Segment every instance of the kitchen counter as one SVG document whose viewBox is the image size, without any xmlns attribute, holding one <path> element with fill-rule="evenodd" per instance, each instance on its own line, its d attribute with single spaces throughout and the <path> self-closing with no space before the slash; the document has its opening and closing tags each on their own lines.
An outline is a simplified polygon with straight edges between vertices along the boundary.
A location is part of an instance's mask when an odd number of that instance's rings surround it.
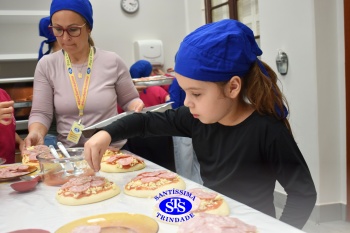
<svg viewBox="0 0 350 233">
<path fill-rule="evenodd" d="M 11 182 L 2 182 L 0 185 L 1 206 L 0 211 L 0 232 L 7 232 L 22 229 L 35 228 L 42 229 L 54 232 L 61 227 L 75 220 L 89 216 L 116 212 L 117 213 L 124 212 L 142 214 L 152 217 L 153 212 L 156 201 L 152 198 L 148 199 L 142 198 L 138 198 L 126 195 L 122 192 L 118 195 L 110 199 L 100 202 L 92 204 L 77 206 L 67 206 L 59 204 L 55 198 L 58 187 L 52 186 L 48 186 L 41 182 L 37 186 L 35 190 L 25 193 L 18 193 L 12 190 L 10 186 Z M 255 225 L 260 233 L 301 233 L 302 231 L 264 214 L 236 201 L 224 196 L 230 208 L 231 212 L 230 216 L 236 217 L 250 225 Z M 128 173 L 108 173 L 100 172 L 100 175 L 105 177 L 114 182 L 122 189 L 125 184 L 139 173 L 147 171 L 155 171 L 163 168 L 151 162 L 146 160 L 146 168 L 142 170 Z M 157 221 L 159 225 L 159 233 L 177 233 L 178 226 Z M 203 186 L 184 178 L 186 185 L 186 189 L 197 188 Z"/>
</svg>

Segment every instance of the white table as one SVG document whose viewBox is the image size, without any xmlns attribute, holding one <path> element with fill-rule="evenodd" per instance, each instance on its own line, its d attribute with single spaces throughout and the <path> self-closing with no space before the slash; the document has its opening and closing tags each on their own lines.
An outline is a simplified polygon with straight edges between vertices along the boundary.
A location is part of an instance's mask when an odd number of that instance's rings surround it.
<svg viewBox="0 0 350 233">
<path fill-rule="evenodd" d="M 54 232 L 62 226 L 77 219 L 88 217 L 94 215 L 118 212 L 123 212 L 143 214 L 152 217 L 153 209 L 156 203 L 154 199 L 137 198 L 126 195 L 122 192 L 118 195 L 110 199 L 97 203 L 79 206 L 67 206 L 59 204 L 54 197 L 59 187 L 52 186 L 48 186 L 43 183 L 39 183 L 34 191 L 23 193 L 18 193 L 11 189 L 10 182 L 0 183 L 0 232 L 7 232 L 21 229 L 36 228 L 43 229 Z M 301 231 L 278 220 L 255 210 L 245 205 L 224 196 L 230 207 L 231 211 L 230 216 L 236 217 L 249 224 L 254 225 L 258 228 L 258 233 L 300 233 Z M 128 173 L 108 173 L 100 172 L 100 175 L 105 177 L 114 182 L 122 189 L 127 182 L 141 172 L 158 170 L 163 168 L 158 165 L 146 160 L 146 168 L 142 170 Z M 174 225 L 169 224 L 158 221 L 159 227 L 159 233 L 176 233 L 178 227 Z M 188 189 L 194 188 L 203 186 L 184 178 Z"/>
</svg>

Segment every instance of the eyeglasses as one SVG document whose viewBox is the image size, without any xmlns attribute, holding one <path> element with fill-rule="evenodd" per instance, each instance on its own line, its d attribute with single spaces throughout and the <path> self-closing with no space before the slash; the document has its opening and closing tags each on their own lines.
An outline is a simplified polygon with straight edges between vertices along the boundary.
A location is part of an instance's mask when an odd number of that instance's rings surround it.
<svg viewBox="0 0 350 233">
<path fill-rule="evenodd" d="M 59 26 L 48 26 L 52 31 L 55 37 L 59 37 L 63 36 L 63 35 L 65 31 L 67 32 L 69 36 L 73 37 L 77 37 L 80 36 L 81 32 L 81 30 L 86 24 L 86 23 L 80 26 L 73 26 L 67 27 L 65 30 L 63 27 Z"/>
</svg>

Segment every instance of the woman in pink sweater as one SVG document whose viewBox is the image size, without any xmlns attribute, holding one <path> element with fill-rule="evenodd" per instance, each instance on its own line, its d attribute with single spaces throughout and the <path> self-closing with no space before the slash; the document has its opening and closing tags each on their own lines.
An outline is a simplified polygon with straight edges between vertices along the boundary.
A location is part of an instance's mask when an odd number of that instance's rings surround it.
<svg viewBox="0 0 350 233">
<path fill-rule="evenodd" d="M 51 29 L 62 49 L 54 53 L 45 56 L 39 61 L 35 71 L 34 84 L 33 103 L 29 121 L 29 133 L 25 141 L 25 147 L 44 143 L 44 138 L 50 126 L 54 111 L 57 122 L 58 141 L 62 142 L 67 147 L 82 147 L 87 139 L 80 133 L 84 128 L 116 115 L 117 111 L 117 103 L 125 110 L 141 111 L 144 105 L 136 89 L 133 84 L 127 67 L 121 58 L 115 53 L 96 48 L 90 36 L 93 27 L 92 8 L 90 0 L 53 0 L 50 9 Z M 127 142 L 123 140 L 112 145 L 120 148 Z"/>
</svg>

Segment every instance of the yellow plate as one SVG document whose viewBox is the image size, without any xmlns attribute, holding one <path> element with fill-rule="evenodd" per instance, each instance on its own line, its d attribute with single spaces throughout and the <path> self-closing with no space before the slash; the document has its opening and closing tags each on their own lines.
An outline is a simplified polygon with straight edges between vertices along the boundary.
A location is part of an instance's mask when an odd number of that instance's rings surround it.
<svg viewBox="0 0 350 233">
<path fill-rule="evenodd" d="M 101 233 L 117 232 L 120 233 L 126 232 L 139 233 L 157 233 L 159 228 L 157 222 L 153 219 L 145 215 L 140 214 L 120 213 L 109 213 L 107 214 L 103 214 L 82 218 L 71 222 L 59 228 L 55 233 L 69 233 L 75 228 L 79 226 L 89 226 L 98 225 L 102 227 Z"/>
</svg>

